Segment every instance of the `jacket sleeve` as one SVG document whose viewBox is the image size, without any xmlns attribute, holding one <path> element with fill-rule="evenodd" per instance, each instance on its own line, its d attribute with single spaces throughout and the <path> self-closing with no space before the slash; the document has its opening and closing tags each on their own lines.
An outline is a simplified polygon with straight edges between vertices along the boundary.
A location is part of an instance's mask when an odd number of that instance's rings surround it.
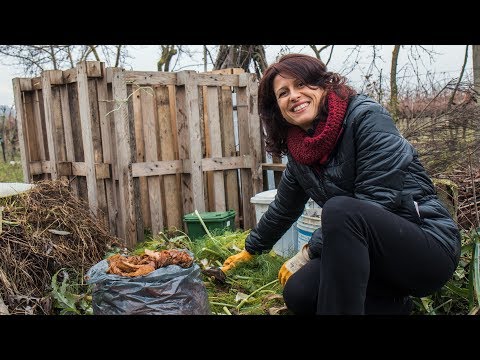
<svg viewBox="0 0 480 360">
<path fill-rule="evenodd" d="M 401 196 L 407 169 L 413 159 L 414 151 L 406 139 L 402 137 L 388 112 L 379 106 L 372 107 L 356 119 L 355 127 L 356 129 L 354 138 L 356 154 L 356 172 L 354 194 L 355 198 L 371 201 L 389 210 L 393 210 L 399 207 L 402 201 Z"/>
<path fill-rule="evenodd" d="M 275 198 L 261 218 L 257 225 L 249 234 L 245 242 L 245 249 L 251 254 L 258 254 L 270 251 L 275 243 L 279 240 L 303 212 L 305 205 L 309 198 L 303 189 L 299 184 L 287 164 L 286 168 L 282 174 Z"/>
</svg>

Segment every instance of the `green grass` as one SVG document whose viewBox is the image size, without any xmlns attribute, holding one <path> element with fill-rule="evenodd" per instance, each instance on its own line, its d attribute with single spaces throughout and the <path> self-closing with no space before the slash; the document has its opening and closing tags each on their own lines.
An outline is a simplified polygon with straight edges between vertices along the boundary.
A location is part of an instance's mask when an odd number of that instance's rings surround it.
<svg viewBox="0 0 480 360">
<path fill-rule="evenodd" d="M 11 165 L 9 161 L 5 162 L 2 160 L 0 160 L 0 182 L 23 182 L 23 172 L 21 163 L 20 159 L 15 159 L 15 165 Z"/>
</svg>

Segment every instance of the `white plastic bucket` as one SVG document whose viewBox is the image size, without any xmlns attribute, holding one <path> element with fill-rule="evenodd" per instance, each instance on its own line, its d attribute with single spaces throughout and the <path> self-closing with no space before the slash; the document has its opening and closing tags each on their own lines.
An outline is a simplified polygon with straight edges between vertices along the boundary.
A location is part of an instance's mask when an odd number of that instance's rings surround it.
<svg viewBox="0 0 480 360">
<path fill-rule="evenodd" d="M 285 257 L 289 257 L 293 256 L 296 252 L 297 236 L 297 232 L 293 224 L 273 247 L 274 252 L 279 255 Z M 255 207 L 256 219 L 257 223 L 258 223 L 263 214 L 266 212 L 270 204 L 275 198 L 277 191 L 276 189 L 260 192 L 250 199 L 250 201 Z"/>
<path fill-rule="evenodd" d="M 297 235 L 297 251 L 301 249 L 304 244 L 308 243 L 314 231 L 321 227 L 321 208 L 308 208 L 310 209 L 305 209 L 304 213 L 300 216 L 296 223 Z"/>
</svg>

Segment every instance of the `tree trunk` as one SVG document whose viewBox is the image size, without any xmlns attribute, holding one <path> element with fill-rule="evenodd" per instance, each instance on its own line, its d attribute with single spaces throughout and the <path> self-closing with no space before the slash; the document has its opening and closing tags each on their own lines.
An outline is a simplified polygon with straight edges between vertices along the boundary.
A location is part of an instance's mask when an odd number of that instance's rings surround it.
<svg viewBox="0 0 480 360">
<path fill-rule="evenodd" d="M 396 123 L 398 120 L 398 116 L 399 112 L 398 107 L 398 91 L 396 78 L 398 61 L 399 53 L 400 49 L 400 45 L 395 45 L 392 54 L 391 68 L 390 75 L 390 111 L 393 118 Z"/>
<path fill-rule="evenodd" d="M 241 68 L 245 70 L 245 72 L 250 72 L 250 66 L 252 64 L 259 79 L 268 66 L 266 59 L 265 49 L 263 45 L 221 45 L 219 49 L 213 70 L 217 70 L 229 68 Z"/>
</svg>

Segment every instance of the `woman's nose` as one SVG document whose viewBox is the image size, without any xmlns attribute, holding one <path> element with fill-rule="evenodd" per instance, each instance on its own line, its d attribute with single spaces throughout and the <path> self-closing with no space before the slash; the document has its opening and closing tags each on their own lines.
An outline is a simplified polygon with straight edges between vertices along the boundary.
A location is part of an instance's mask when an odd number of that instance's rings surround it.
<svg viewBox="0 0 480 360">
<path fill-rule="evenodd" d="M 296 90 L 292 90 L 290 93 L 290 100 L 293 102 L 297 101 L 299 99 L 300 95 Z"/>
</svg>

